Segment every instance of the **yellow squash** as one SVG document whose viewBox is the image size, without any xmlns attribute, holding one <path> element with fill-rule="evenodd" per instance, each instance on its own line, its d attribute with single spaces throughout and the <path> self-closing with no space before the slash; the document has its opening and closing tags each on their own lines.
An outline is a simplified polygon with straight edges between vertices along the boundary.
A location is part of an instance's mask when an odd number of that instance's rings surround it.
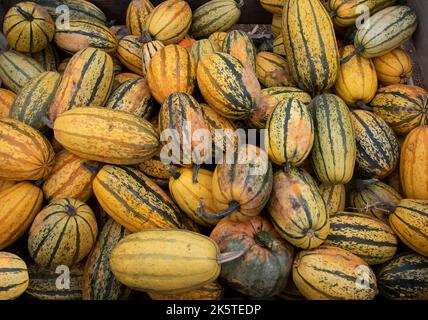
<svg viewBox="0 0 428 320">
<path fill-rule="evenodd" d="M 374 64 L 378 77 L 379 81 L 385 86 L 397 84 L 404 84 L 408 82 L 412 76 L 413 72 L 412 60 L 408 53 L 401 49 L 402 48 L 398 48 L 381 56 L 377 57 L 373 59 Z"/>
<path fill-rule="evenodd" d="M 129 4 L 127 9 L 126 16 L 126 25 L 128 30 L 131 35 L 137 36 L 141 36 L 145 30 L 148 17 L 154 8 L 153 4 L 148 0 L 132 0 Z"/>
<path fill-rule="evenodd" d="M 21 258 L 14 254 L 6 252 L 0 252 L 0 300 L 9 300 L 16 299 L 25 292 L 28 287 L 29 282 L 29 278 L 27 266 L 25 262 Z"/>
<path fill-rule="evenodd" d="M 120 62 L 127 68 L 133 72 L 140 75 L 144 75 L 144 71 L 142 55 L 143 43 L 140 36 L 127 35 L 119 40 L 116 54 Z"/>
<path fill-rule="evenodd" d="M 3 118 L 9 118 L 11 108 L 13 104 L 16 97 L 16 94 L 8 89 L 0 88 L 0 119 Z"/>
<path fill-rule="evenodd" d="M 262 51 L 257 54 L 256 59 L 256 74 L 259 80 L 263 86 L 268 88 L 270 87 L 291 86 L 295 86 L 295 82 L 290 74 L 288 64 L 284 58 L 277 54 L 270 52 Z"/>
<path fill-rule="evenodd" d="M 345 210 L 346 200 L 346 187 L 342 184 L 331 185 L 325 184 L 321 184 L 319 187 L 321 196 L 323 197 L 326 207 L 326 209 L 329 214 L 337 212 L 341 212 Z"/>
</svg>

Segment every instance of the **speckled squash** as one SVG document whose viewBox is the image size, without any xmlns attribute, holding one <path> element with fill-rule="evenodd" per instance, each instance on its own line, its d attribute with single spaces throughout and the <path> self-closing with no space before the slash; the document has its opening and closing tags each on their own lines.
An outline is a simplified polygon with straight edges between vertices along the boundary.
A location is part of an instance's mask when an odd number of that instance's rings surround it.
<svg viewBox="0 0 428 320">
<path fill-rule="evenodd" d="M 256 59 L 256 71 L 257 77 L 263 86 L 268 88 L 270 87 L 291 86 L 295 86 L 295 82 L 289 72 L 288 67 L 287 61 L 281 56 L 272 52 L 262 51 L 257 54 Z"/>
<path fill-rule="evenodd" d="M 345 210 L 346 200 L 346 189 L 344 185 L 340 184 L 333 185 L 321 184 L 319 187 L 321 196 L 324 200 L 326 207 L 326 209 L 329 214 L 337 212 L 341 212 Z"/>
<path fill-rule="evenodd" d="M 138 165 L 138 169 L 142 171 L 148 178 L 157 184 L 162 187 L 168 186 L 171 173 L 167 170 L 170 168 L 176 170 L 181 167 L 173 164 L 167 164 L 162 161 L 160 155 L 162 148 L 161 146 L 152 158 L 143 162 Z"/>
<path fill-rule="evenodd" d="M 222 50 L 224 43 L 224 39 L 226 38 L 227 34 L 227 32 L 218 31 L 211 34 L 208 38 L 209 40 L 213 42 L 214 46 L 215 45 Z"/>
<path fill-rule="evenodd" d="M 272 44 L 273 48 L 272 49 L 273 53 L 283 56 L 287 56 L 286 55 L 284 44 L 284 39 L 282 35 L 278 35 L 274 40 Z"/>
<path fill-rule="evenodd" d="M 284 5 L 285 5 L 286 0 L 260 0 L 260 3 L 263 8 L 267 11 L 273 14 L 282 14 Z"/>
<path fill-rule="evenodd" d="M 17 298 L 25 292 L 28 286 L 29 281 L 29 277 L 26 263 L 22 259 L 16 255 L 8 252 L 0 252 L 0 300 L 11 300 Z"/>
<path fill-rule="evenodd" d="M 16 96 L 16 94 L 8 89 L 0 88 L 0 119 L 5 118 L 9 118 L 10 116 L 10 111 L 15 100 Z"/>
<path fill-rule="evenodd" d="M 133 72 L 140 75 L 144 75 L 144 69 L 143 64 L 142 53 L 143 43 L 141 37 L 132 35 L 127 35 L 120 39 L 118 43 L 117 51 L 116 55 L 120 62 L 127 68 Z"/>
<path fill-rule="evenodd" d="M 211 40 L 207 39 L 203 39 L 196 41 L 190 48 L 190 52 L 194 58 L 197 65 L 202 56 L 206 54 L 212 53 L 220 51 L 220 47 L 219 49 L 216 44 L 214 44 Z"/>
<path fill-rule="evenodd" d="M 164 45 L 161 41 L 155 40 L 154 40 L 143 44 L 142 48 L 143 70 L 143 74 L 146 75 L 148 70 L 148 68 L 152 59 L 156 53 L 158 51 L 164 47 Z"/>
<path fill-rule="evenodd" d="M 408 53 L 401 49 L 402 48 L 398 48 L 381 56 L 377 57 L 373 59 L 374 64 L 378 77 L 379 81 L 385 86 L 397 84 L 405 84 L 409 81 L 412 76 L 413 72 L 412 60 Z"/>
<path fill-rule="evenodd" d="M 46 48 L 39 52 L 31 53 L 27 54 L 31 57 L 41 64 L 40 65 L 46 70 L 44 71 L 57 71 L 57 67 L 59 63 L 59 59 L 57 51 L 53 45 L 49 44 Z"/>
<path fill-rule="evenodd" d="M 238 59 L 244 66 L 248 65 L 254 73 L 256 70 L 256 49 L 250 37 L 244 32 L 240 30 L 233 30 L 228 33 L 224 40 L 222 51 Z"/>
<path fill-rule="evenodd" d="M 148 17 L 154 8 L 153 4 L 148 0 L 132 0 L 129 4 L 127 9 L 126 16 L 126 25 L 128 30 L 131 35 L 138 36 L 142 35 L 146 28 L 146 24 Z"/>
<path fill-rule="evenodd" d="M 121 85 L 128 80 L 137 78 L 141 78 L 141 76 L 137 74 L 128 72 L 125 72 L 114 75 L 114 79 L 112 88 L 112 92 L 113 92 Z"/>
</svg>

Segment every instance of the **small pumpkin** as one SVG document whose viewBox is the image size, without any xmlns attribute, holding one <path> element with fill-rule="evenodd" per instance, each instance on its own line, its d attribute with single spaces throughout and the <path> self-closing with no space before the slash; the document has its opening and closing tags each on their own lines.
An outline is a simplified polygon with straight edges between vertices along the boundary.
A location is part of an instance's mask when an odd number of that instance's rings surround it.
<svg viewBox="0 0 428 320">
<path fill-rule="evenodd" d="M 406 84 L 411 78 L 413 73 L 412 60 L 408 53 L 401 49 L 402 48 L 397 48 L 388 53 L 373 59 L 374 66 L 375 66 L 378 78 L 381 83 L 386 86 L 397 84 Z"/>
</svg>

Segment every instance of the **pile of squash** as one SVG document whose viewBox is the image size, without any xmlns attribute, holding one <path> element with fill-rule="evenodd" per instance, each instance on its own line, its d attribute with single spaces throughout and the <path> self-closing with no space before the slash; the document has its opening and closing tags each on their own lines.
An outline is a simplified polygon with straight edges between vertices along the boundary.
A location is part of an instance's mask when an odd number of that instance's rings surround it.
<svg viewBox="0 0 428 320">
<path fill-rule="evenodd" d="M 249 34 L 232 28 L 239 20 L 245 1 L 212 0 L 193 10 L 185 0 L 166 0 L 155 6 L 148 0 L 131 0 L 126 15 L 127 35 L 119 35 L 101 10 L 86 0 L 36 0 L 17 3 L 5 15 L 2 31 L 11 49 L 0 55 L 0 295 L 0 299 L 15 299 L 24 293 L 37 299 L 69 299 L 108 300 L 127 299 L 137 292 L 146 292 L 151 299 L 219 299 L 240 294 L 244 297 L 290 299 L 374 299 L 378 294 L 389 299 L 428 299 L 428 92 L 412 84 L 412 60 L 401 47 L 417 29 L 417 17 L 411 8 L 388 0 L 259 0 L 262 7 L 272 13 L 272 37 L 257 47 Z M 227 132 L 221 141 L 196 140 L 193 134 L 199 130 Z M 234 131 L 250 135 L 252 128 L 263 137 L 254 145 L 238 139 Z M 165 163 L 165 148 L 169 145 L 182 152 L 170 163 Z M 69 15 L 66 20 L 57 6 L 67 5 Z M 361 6 L 371 12 L 365 20 L 360 17 Z M 208 162 L 214 154 L 224 155 L 220 162 Z M 178 133 L 167 139 L 163 137 L 168 129 Z"/>
</svg>

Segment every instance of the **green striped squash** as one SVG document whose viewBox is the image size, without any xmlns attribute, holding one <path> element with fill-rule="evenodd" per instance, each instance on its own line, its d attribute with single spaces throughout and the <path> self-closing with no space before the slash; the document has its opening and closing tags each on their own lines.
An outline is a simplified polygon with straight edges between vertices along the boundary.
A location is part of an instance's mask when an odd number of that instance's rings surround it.
<svg viewBox="0 0 428 320">
<path fill-rule="evenodd" d="M 310 93 L 314 96 L 333 86 L 337 78 L 339 65 L 339 54 L 336 39 L 332 22 L 324 6 L 320 1 L 306 0 L 290 0 L 285 2 L 283 16 L 283 34 L 286 57 L 289 64 L 291 73 L 298 87 Z"/>
<path fill-rule="evenodd" d="M 380 294 L 388 299 L 395 300 L 428 300 L 428 258 L 414 253 L 404 253 L 397 256 L 381 268 L 377 273 L 378 283 Z"/>
<path fill-rule="evenodd" d="M 143 70 L 143 74 L 145 75 L 147 74 L 148 68 L 152 59 L 156 53 L 158 51 L 164 47 L 164 45 L 161 41 L 155 40 L 154 40 L 143 44 L 142 50 Z"/>
<path fill-rule="evenodd" d="M 70 198 L 51 201 L 36 217 L 29 231 L 28 247 L 31 257 L 39 266 L 47 268 L 55 268 L 59 265 L 65 265 L 70 267 L 75 265 L 88 255 L 97 238 L 98 230 L 96 219 L 90 207 L 83 202 Z"/>
<path fill-rule="evenodd" d="M 126 299 L 130 295 L 130 290 L 118 281 L 113 274 L 110 268 L 110 255 L 115 246 L 126 236 L 131 233 L 123 227 L 110 218 L 105 224 L 93 249 L 87 259 L 83 276 L 83 300 L 111 300 Z"/>
<path fill-rule="evenodd" d="M 272 45 L 272 49 L 273 53 L 283 56 L 286 56 L 285 48 L 284 43 L 284 38 L 281 33 L 281 35 L 276 36 L 275 39 L 273 41 Z"/>
<path fill-rule="evenodd" d="M 82 300 L 82 283 L 84 263 L 80 263 L 77 265 L 70 268 L 66 268 L 56 267 L 52 269 L 48 269 L 41 267 L 34 263 L 30 263 L 28 269 L 30 279 L 28 288 L 27 288 L 26 293 L 32 297 L 41 300 Z"/>
<path fill-rule="evenodd" d="M 191 54 L 194 58 L 197 64 L 203 55 L 216 52 L 221 51 L 220 48 L 218 48 L 216 44 L 214 44 L 211 40 L 207 39 L 202 39 L 197 41 L 191 46 L 190 51 Z"/>
<path fill-rule="evenodd" d="M 66 68 L 60 84 L 50 107 L 48 115 L 51 121 L 55 120 L 57 116 L 66 111 L 76 107 L 81 107 L 93 105 L 96 106 L 103 106 L 109 97 L 113 82 L 114 77 L 113 70 L 113 63 L 112 58 L 108 54 L 101 50 L 93 48 L 87 48 L 81 50 L 72 57 Z"/>
<path fill-rule="evenodd" d="M 237 2 L 234 0 L 210 0 L 199 7 L 193 12 L 192 23 L 189 32 L 192 36 L 198 39 L 203 38 L 207 38 L 215 32 L 227 31 L 239 20 L 241 13 L 240 9 L 243 5 L 243 1 Z"/>
<path fill-rule="evenodd" d="M 0 252 L 0 300 L 11 300 L 17 298 L 25 292 L 28 286 L 29 281 L 29 277 L 26 263 L 22 259 L 16 255 L 11 253 L 5 252 Z"/>
<path fill-rule="evenodd" d="M 273 14 L 282 14 L 283 12 L 283 8 L 287 0 L 260 0 L 260 3 L 263 8 L 267 11 Z"/>
<path fill-rule="evenodd" d="M 127 35 L 120 39 L 118 43 L 117 52 L 116 54 L 121 63 L 127 68 L 133 72 L 140 75 L 144 75 L 143 69 L 143 65 L 142 52 L 143 44 L 140 36 Z"/>
<path fill-rule="evenodd" d="M 145 29 L 145 25 L 149 14 L 153 11 L 154 7 L 152 3 L 148 0 L 132 0 L 129 4 L 127 9 L 126 16 L 126 25 L 128 30 L 130 34 L 136 36 L 140 36 L 144 33 Z"/>
<path fill-rule="evenodd" d="M 57 67 L 59 63 L 59 59 L 57 51 L 53 45 L 49 44 L 46 48 L 39 52 L 28 54 L 31 57 L 41 64 L 41 65 L 45 70 L 46 71 L 57 71 Z"/>
<path fill-rule="evenodd" d="M 168 186 L 171 175 L 168 169 L 170 168 L 177 171 L 180 167 L 178 165 L 168 164 L 164 163 L 160 157 L 160 153 L 162 149 L 162 146 L 152 158 L 143 162 L 138 165 L 138 169 L 142 171 L 150 180 L 154 182 L 158 185 L 163 187 L 164 186 Z"/>
<path fill-rule="evenodd" d="M 292 78 L 290 74 L 288 64 L 284 57 L 271 52 L 262 51 L 257 54 L 256 59 L 256 74 L 259 80 L 263 86 L 269 88 L 269 87 L 290 86 L 295 86 L 294 80 Z"/>
<path fill-rule="evenodd" d="M 315 172 L 318 178 L 322 183 L 329 184 L 345 184 L 349 182 L 353 176 L 356 157 L 356 148 L 355 137 L 350 112 L 343 100 L 336 96 L 331 94 L 324 94 L 315 98 L 311 103 L 311 109 L 315 130 L 314 146 L 312 152 L 312 161 Z"/>
<path fill-rule="evenodd" d="M 388 176 L 393 172 L 397 165 L 399 160 L 399 146 L 397 138 L 391 128 L 387 125 L 383 119 L 371 112 L 363 110 L 353 110 L 351 114 L 357 143 L 357 160 L 356 162 L 358 171 L 363 175 L 372 178 L 384 178 Z"/>
<path fill-rule="evenodd" d="M 256 49 L 251 39 L 248 34 L 242 31 L 238 30 L 234 30 L 229 32 L 224 40 L 222 51 L 223 52 L 231 55 L 238 59 L 244 66 L 249 66 L 255 73 L 256 69 Z"/>
<path fill-rule="evenodd" d="M 8 51 L 0 55 L 0 79 L 4 86 L 16 93 L 18 93 L 25 84 L 33 78 L 46 70 L 35 60 L 21 53 L 14 51 Z"/>
<path fill-rule="evenodd" d="M 179 228 L 183 226 L 180 212 L 174 203 L 163 190 L 138 170 L 128 167 L 124 167 L 105 165 L 99 172 L 93 183 L 93 188 L 95 196 L 103 209 L 117 222 L 133 233 L 144 229 L 153 228 Z"/>
<path fill-rule="evenodd" d="M 319 187 L 322 198 L 323 197 L 326 207 L 326 209 L 329 214 L 337 212 L 341 212 L 345 210 L 346 200 L 346 189 L 344 185 L 340 184 L 333 185 L 321 184 Z"/>
<path fill-rule="evenodd" d="M 114 33 L 109 28 L 102 24 L 96 22 L 81 20 L 70 20 L 69 23 L 64 25 L 56 30 L 54 38 L 55 44 L 61 49 L 70 53 L 75 53 L 88 47 L 100 49 L 109 53 L 115 52 L 117 45 L 117 39 Z"/>
<path fill-rule="evenodd" d="M 370 265 L 379 264 L 383 263 L 391 259 L 395 254 L 397 250 L 397 239 L 391 228 L 386 224 L 377 219 L 363 214 L 341 212 L 330 214 L 330 232 L 324 245 L 338 247 L 348 251 L 358 256 Z"/>
<path fill-rule="evenodd" d="M 366 22 L 371 27 L 358 29 L 354 40 L 354 44 L 356 48 L 356 52 L 367 58 L 377 57 L 383 55 L 400 46 L 412 36 L 417 27 L 417 17 L 415 12 L 409 6 L 391 6 L 380 11 L 369 17 Z"/>
<path fill-rule="evenodd" d="M 46 127 L 43 120 L 47 113 L 51 102 L 59 85 L 62 76 L 56 72 L 44 72 L 29 81 L 21 90 L 18 94 L 11 108 L 10 118 L 18 120 L 35 128 L 43 131 Z"/>
</svg>

